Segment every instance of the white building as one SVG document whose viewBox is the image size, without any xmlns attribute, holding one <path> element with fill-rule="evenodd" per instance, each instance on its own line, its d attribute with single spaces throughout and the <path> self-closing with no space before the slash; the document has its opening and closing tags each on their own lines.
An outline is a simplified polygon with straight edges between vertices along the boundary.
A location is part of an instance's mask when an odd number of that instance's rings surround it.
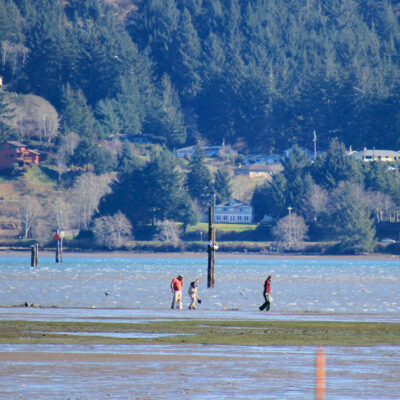
<svg viewBox="0 0 400 400">
<path fill-rule="evenodd" d="M 213 222 L 218 223 L 246 224 L 253 223 L 253 207 L 250 205 L 235 199 L 230 201 L 216 205 L 214 211 Z"/>
<path fill-rule="evenodd" d="M 365 162 L 377 161 L 386 162 L 398 162 L 400 159 L 400 152 L 389 150 L 369 149 L 365 148 L 361 151 L 354 151 L 350 148 L 348 154 L 352 156 L 357 159 L 361 160 Z"/>
</svg>

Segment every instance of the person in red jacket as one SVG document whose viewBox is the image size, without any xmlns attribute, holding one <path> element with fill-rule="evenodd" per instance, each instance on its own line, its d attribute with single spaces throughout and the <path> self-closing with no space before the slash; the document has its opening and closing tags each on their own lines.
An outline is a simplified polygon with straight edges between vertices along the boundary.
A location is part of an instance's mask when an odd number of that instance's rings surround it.
<svg viewBox="0 0 400 400">
<path fill-rule="evenodd" d="M 271 300 L 272 300 L 270 293 L 271 293 L 271 287 L 272 275 L 271 275 L 265 280 L 264 284 L 264 288 L 263 295 L 265 300 L 264 304 L 259 307 L 260 311 L 263 311 L 264 309 L 267 311 L 271 310 L 270 309 Z"/>
<path fill-rule="evenodd" d="M 173 298 L 171 306 L 171 309 L 177 308 L 181 309 L 183 308 L 182 299 L 182 293 L 183 275 L 178 275 L 178 277 L 174 278 L 171 283 L 171 289 L 173 294 Z"/>
</svg>

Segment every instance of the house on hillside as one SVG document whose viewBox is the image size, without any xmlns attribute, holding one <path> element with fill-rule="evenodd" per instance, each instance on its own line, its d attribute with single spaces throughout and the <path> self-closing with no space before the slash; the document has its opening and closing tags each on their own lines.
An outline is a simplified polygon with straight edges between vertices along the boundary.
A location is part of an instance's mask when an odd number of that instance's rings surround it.
<svg viewBox="0 0 400 400">
<path fill-rule="evenodd" d="M 230 201 L 216 205 L 214 209 L 213 222 L 218 223 L 244 224 L 248 224 L 253 222 L 253 207 L 250 205 L 241 201 L 235 199 Z"/>
<path fill-rule="evenodd" d="M 150 144 L 155 143 L 155 141 L 153 137 L 149 135 L 139 133 L 137 134 L 120 134 L 119 133 L 118 138 L 123 141 L 128 141 L 132 143 L 141 144 Z"/>
<path fill-rule="evenodd" d="M 391 150 L 382 150 L 372 149 L 372 150 L 365 148 L 361 151 L 354 151 L 350 148 L 348 154 L 357 159 L 361 160 L 365 162 L 377 161 L 386 162 L 395 162 L 400 160 L 400 152 L 395 151 Z"/>
<path fill-rule="evenodd" d="M 13 164 L 17 164 L 21 166 L 28 164 L 39 164 L 40 160 L 40 155 L 39 151 L 27 149 L 25 145 L 19 142 L 15 141 L 6 141 L 0 143 L 0 169 L 7 169 L 11 168 Z"/>
<path fill-rule="evenodd" d="M 201 145 L 203 146 L 199 146 L 203 151 L 204 152 L 206 157 L 213 158 L 217 157 L 220 153 L 220 152 L 231 153 L 230 148 L 225 146 L 226 145 L 216 146 L 209 146 Z M 189 146 L 176 150 L 176 154 L 178 158 L 192 158 L 195 153 L 196 149 L 197 146 Z"/>
<path fill-rule="evenodd" d="M 278 154 L 248 154 L 243 157 L 243 161 L 241 162 L 245 165 L 250 164 L 272 164 L 281 162 L 282 156 Z"/>
</svg>

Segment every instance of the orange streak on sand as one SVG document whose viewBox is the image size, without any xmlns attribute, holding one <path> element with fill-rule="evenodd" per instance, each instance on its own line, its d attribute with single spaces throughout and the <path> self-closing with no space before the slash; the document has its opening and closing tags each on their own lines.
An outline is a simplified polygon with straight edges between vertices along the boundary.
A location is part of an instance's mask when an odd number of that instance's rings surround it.
<svg viewBox="0 0 400 400">
<path fill-rule="evenodd" d="M 324 400 L 325 398 L 325 378 L 326 374 L 325 367 L 325 351 L 322 349 L 318 349 L 316 359 L 316 400 Z"/>
</svg>

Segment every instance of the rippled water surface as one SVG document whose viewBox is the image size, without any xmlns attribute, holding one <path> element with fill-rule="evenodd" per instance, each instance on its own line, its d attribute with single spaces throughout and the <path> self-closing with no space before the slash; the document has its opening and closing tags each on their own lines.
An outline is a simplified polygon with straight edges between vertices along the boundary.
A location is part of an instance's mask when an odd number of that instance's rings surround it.
<svg viewBox="0 0 400 400">
<path fill-rule="evenodd" d="M 201 279 L 199 291 L 203 310 L 229 310 L 254 311 L 262 302 L 263 281 L 267 275 L 273 274 L 272 294 L 273 300 L 272 310 L 281 313 L 289 312 L 382 313 L 400 316 L 400 262 L 379 260 L 272 259 L 245 259 L 217 258 L 216 263 L 216 284 L 214 289 L 206 289 L 207 271 L 207 258 L 95 258 L 71 257 L 65 256 L 63 264 L 55 264 L 53 257 L 41 257 L 37 268 L 29 267 L 30 257 L 0 257 L 0 307 L 9 307 L 26 303 L 42 306 L 104 308 L 123 308 L 160 310 L 169 308 L 171 299 L 169 284 L 172 278 L 180 273 L 184 275 L 184 305 L 188 305 L 187 287 L 191 281 L 197 278 Z"/>
</svg>

